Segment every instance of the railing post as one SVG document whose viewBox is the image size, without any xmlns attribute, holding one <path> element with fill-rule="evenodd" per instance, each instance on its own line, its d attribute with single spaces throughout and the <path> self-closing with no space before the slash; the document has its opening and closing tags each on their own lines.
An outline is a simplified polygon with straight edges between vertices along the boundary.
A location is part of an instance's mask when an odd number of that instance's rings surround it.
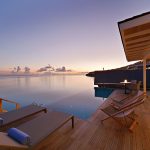
<svg viewBox="0 0 150 150">
<path fill-rule="evenodd" d="M 3 112 L 2 101 L 1 97 L 0 100 L 0 112 Z"/>
<path fill-rule="evenodd" d="M 146 96 L 146 59 L 144 59 L 143 62 L 143 87 L 144 93 Z"/>
<path fill-rule="evenodd" d="M 18 104 L 16 104 L 16 110 L 20 108 L 20 105 Z"/>
<path fill-rule="evenodd" d="M 16 106 L 16 110 L 20 108 L 21 107 L 20 104 L 13 101 L 0 98 L 0 112 L 4 112 L 6 110 L 3 110 L 3 101 L 5 101 L 5 102 L 14 104 Z"/>
</svg>

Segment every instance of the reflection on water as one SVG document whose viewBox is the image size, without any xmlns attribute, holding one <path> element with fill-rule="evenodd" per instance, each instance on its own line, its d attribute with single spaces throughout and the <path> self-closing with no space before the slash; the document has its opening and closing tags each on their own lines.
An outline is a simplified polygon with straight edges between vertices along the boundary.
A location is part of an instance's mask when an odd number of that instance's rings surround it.
<svg viewBox="0 0 150 150">
<path fill-rule="evenodd" d="M 95 97 L 94 98 L 94 94 L 93 79 L 85 76 L 83 75 L 50 75 L 52 76 L 30 77 L 0 77 L 0 89 L 1 97 L 7 99 L 13 100 L 19 103 L 23 106 L 30 104 L 34 102 L 39 104 L 43 104 L 47 106 L 48 108 L 73 114 L 78 117 L 84 119 L 86 119 L 90 117 L 96 110 L 103 100 L 101 98 Z M 12 109 L 12 105 L 5 105 L 6 109 Z"/>
</svg>

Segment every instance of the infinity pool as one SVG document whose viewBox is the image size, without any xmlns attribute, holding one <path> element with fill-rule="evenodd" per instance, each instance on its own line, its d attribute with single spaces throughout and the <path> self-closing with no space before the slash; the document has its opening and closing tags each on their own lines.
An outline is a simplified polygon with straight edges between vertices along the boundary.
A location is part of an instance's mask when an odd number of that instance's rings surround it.
<svg viewBox="0 0 150 150">
<path fill-rule="evenodd" d="M 13 100 L 19 103 L 23 106 L 33 103 L 42 104 L 51 109 L 55 110 L 69 113 L 74 115 L 79 118 L 84 119 L 88 119 L 97 109 L 103 102 L 105 98 L 99 97 L 95 97 L 95 92 L 93 83 L 93 78 L 86 77 L 85 75 L 51 75 L 51 76 L 29 77 L 0 77 L 0 94 L 2 98 Z M 7 104 L 8 105 L 4 104 L 4 108 L 8 110 L 14 109 L 13 108 L 11 103 L 11 105 L 7 103 Z"/>
</svg>

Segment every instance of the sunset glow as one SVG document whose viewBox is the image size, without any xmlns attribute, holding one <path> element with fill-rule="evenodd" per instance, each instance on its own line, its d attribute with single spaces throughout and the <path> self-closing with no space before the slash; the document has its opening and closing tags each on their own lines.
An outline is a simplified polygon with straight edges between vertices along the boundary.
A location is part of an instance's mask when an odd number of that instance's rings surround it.
<svg viewBox="0 0 150 150">
<path fill-rule="evenodd" d="M 57 68 L 65 66 L 68 69 L 75 71 L 90 71 L 115 68 L 123 66 L 128 64 L 125 57 L 117 25 L 117 21 L 148 11 L 149 11 L 150 1 L 144 0 L 123 1 L 115 0 L 117 1 L 77 0 L 73 1 L 67 0 L 56 0 L 50 1 L 32 0 L 21 1 L 17 0 L 9 1 L 0 1 L 0 12 L 1 16 L 0 23 L 0 70 L 9 71 L 16 66 L 26 67 L 30 67 L 31 71 L 36 72 L 36 70 L 49 64 Z"/>
</svg>

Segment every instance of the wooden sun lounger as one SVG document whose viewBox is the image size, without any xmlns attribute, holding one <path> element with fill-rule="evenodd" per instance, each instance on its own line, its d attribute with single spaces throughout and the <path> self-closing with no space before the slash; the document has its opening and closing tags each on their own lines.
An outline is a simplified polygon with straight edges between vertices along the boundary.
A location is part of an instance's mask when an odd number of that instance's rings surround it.
<svg viewBox="0 0 150 150">
<path fill-rule="evenodd" d="M 119 103 L 125 100 L 133 97 L 134 96 L 136 96 L 138 91 L 130 94 L 121 94 L 123 93 L 119 94 L 118 94 L 114 97 L 110 97 L 110 98 L 112 101 L 117 103 L 118 102 Z"/>
<path fill-rule="evenodd" d="M 1 130 L 5 130 L 13 124 L 28 117 L 32 116 L 44 111 L 45 112 L 47 112 L 47 109 L 44 107 L 39 106 L 31 104 L 31 105 L 26 106 L 19 109 L 10 111 L 5 113 L 0 114 L 0 118 L 3 118 L 4 120 L 3 125 L 0 126 L 0 130 L 3 131 Z"/>
<path fill-rule="evenodd" d="M 138 91 L 136 94 L 132 95 L 131 95 L 128 97 L 120 101 L 112 100 L 114 101 L 110 104 L 116 108 L 118 107 L 118 111 L 120 109 L 126 108 L 124 107 L 128 107 L 132 105 L 133 105 L 133 104 L 138 102 L 141 101 L 144 96 L 144 93 L 142 91 Z"/>
<path fill-rule="evenodd" d="M 48 136 L 54 132 L 61 127 L 70 120 L 72 120 L 72 128 L 74 128 L 74 116 L 60 112 L 54 112 L 52 111 L 35 118 L 34 119 L 20 125 L 16 128 L 30 135 L 31 139 L 31 146 L 28 146 L 20 144 L 14 140 L 9 137 L 8 137 L 6 133 L 0 132 L 0 149 L 3 148 L 7 148 L 9 149 L 11 147 L 13 149 L 17 148 L 22 149 L 22 148 L 26 149 L 31 148 L 31 149 L 43 140 Z"/>
<path fill-rule="evenodd" d="M 119 103 L 117 102 L 116 104 L 118 105 L 112 105 L 112 104 L 108 106 L 104 107 L 106 108 L 101 108 L 101 112 L 102 111 L 109 116 L 102 120 L 101 120 L 102 122 L 110 118 L 114 119 L 116 122 L 123 126 L 127 127 L 129 130 L 130 131 L 132 131 L 134 126 L 137 122 L 135 119 L 135 118 L 129 116 L 130 114 L 134 112 L 134 108 L 143 103 L 145 99 L 144 94 L 142 91 L 138 91 L 137 95 L 136 95 L 131 98 L 124 100 Z M 125 125 L 120 121 L 116 118 L 123 118 L 127 124 L 127 118 L 128 118 L 133 121 L 132 122 L 130 126 L 128 127 L 126 126 L 128 125 Z"/>
</svg>

